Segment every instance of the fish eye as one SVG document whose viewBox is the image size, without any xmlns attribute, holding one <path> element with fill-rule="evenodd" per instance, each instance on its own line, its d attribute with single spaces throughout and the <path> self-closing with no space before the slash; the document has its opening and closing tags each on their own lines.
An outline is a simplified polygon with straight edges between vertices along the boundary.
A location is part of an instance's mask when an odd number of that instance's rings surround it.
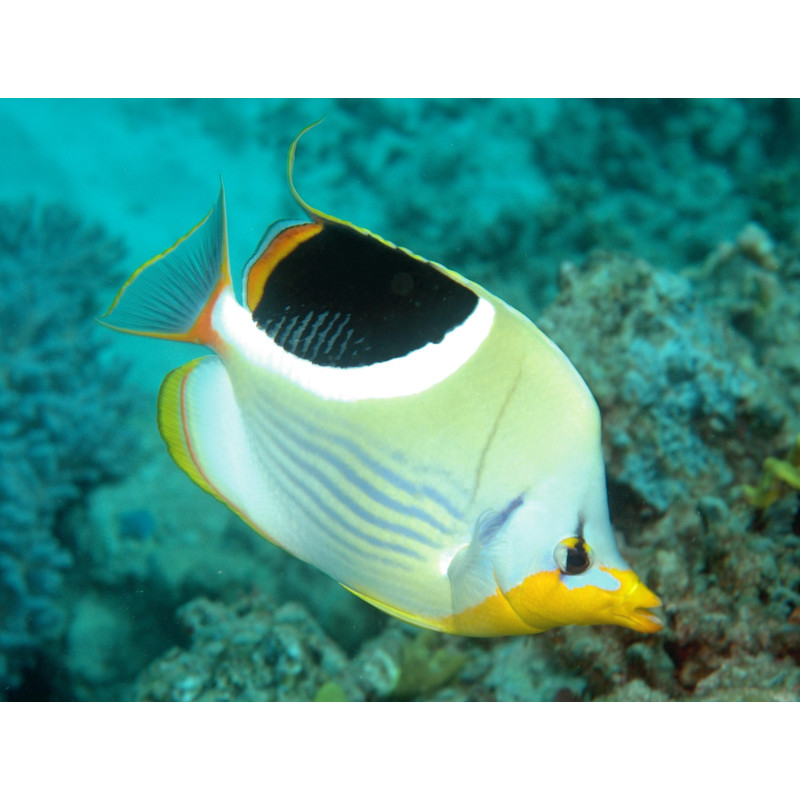
<svg viewBox="0 0 800 800">
<path fill-rule="evenodd" d="M 561 541 L 557 546 L 554 553 L 554 558 L 559 569 L 566 575 L 578 575 L 583 573 L 591 566 L 592 560 L 591 552 L 583 539 L 578 537 L 571 537 Z"/>
</svg>

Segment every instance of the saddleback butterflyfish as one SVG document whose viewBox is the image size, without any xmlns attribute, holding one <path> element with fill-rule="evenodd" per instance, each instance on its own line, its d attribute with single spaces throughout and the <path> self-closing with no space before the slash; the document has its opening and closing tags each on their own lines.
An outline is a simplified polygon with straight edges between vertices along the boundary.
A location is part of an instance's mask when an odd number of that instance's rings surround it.
<svg viewBox="0 0 800 800">
<path fill-rule="evenodd" d="M 358 596 L 400 619 L 431 629 L 472 636 L 521 635 L 570 624 L 615 624 L 643 632 L 656 632 L 662 624 L 651 610 L 661 604 L 618 553 L 609 519 L 598 407 L 583 380 L 563 353 L 523 315 L 467 278 L 304 203 L 292 184 L 296 139 L 289 152 L 289 186 L 309 220 L 272 224 L 243 271 L 243 305 L 236 300 L 229 269 L 224 191 L 203 221 L 168 250 L 140 267 L 122 288 L 102 322 L 127 333 L 202 344 L 214 351 L 171 372 L 161 386 L 157 421 L 171 456 L 195 483 L 227 505 L 268 540 L 324 571 Z"/>
</svg>

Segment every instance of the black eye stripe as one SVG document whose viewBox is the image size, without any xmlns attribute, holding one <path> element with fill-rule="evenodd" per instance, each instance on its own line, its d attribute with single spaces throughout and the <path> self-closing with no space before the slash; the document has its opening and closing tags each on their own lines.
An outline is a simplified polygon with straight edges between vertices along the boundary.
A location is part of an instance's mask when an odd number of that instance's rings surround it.
<svg viewBox="0 0 800 800">
<path fill-rule="evenodd" d="M 556 564 L 564 575 L 578 575 L 583 573 L 591 566 L 592 558 L 590 551 L 583 538 L 576 535 L 560 542 L 556 548 L 554 555 Z M 582 534 L 582 523 L 578 527 Z"/>
<path fill-rule="evenodd" d="M 588 568 L 589 564 L 589 556 L 581 539 L 579 545 L 575 547 L 571 547 L 567 549 L 565 574 L 580 574 Z"/>
</svg>

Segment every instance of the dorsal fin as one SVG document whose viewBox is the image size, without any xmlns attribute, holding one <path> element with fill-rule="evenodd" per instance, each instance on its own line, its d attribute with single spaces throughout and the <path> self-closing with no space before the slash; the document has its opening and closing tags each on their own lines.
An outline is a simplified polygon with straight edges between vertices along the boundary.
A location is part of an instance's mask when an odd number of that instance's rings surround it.
<svg viewBox="0 0 800 800">
<path fill-rule="evenodd" d="M 294 185 L 293 172 L 297 143 L 305 133 L 323 121 L 323 117 L 303 128 L 291 143 L 287 160 L 287 173 L 289 188 L 294 199 L 313 222 L 301 220 L 285 220 L 273 223 L 264 234 L 254 252 L 244 267 L 242 279 L 243 295 L 247 307 L 253 312 L 263 295 L 266 282 L 277 265 L 285 258 L 301 243 L 320 232 L 323 225 L 339 225 L 368 233 L 345 221 L 324 213 L 308 204 L 301 196 Z"/>
<path fill-rule="evenodd" d="M 318 366 L 345 368 L 367 366 L 396 359 L 427 346 L 440 344 L 450 332 L 466 323 L 478 304 L 478 296 L 468 283 L 446 269 L 353 224 L 321 212 L 304 201 L 294 185 L 293 170 L 298 140 L 319 121 L 304 128 L 291 144 L 286 170 L 292 196 L 313 221 L 277 223 L 270 228 L 245 269 L 245 297 L 254 322 L 274 343 L 292 355 Z"/>
<path fill-rule="evenodd" d="M 383 244 L 403 251 L 415 258 L 426 262 L 428 261 L 403 248 L 400 247 L 367 229 L 319 210 L 307 203 L 301 196 L 295 186 L 293 174 L 297 145 L 301 138 L 310 130 L 323 122 L 326 117 L 323 117 L 307 126 L 295 137 L 290 147 L 287 162 L 287 172 L 289 187 L 294 199 L 311 219 L 320 225 L 341 226 L 377 240 Z"/>
<path fill-rule="evenodd" d="M 318 120 L 306 126 L 295 138 L 290 146 L 287 163 L 287 175 L 290 190 L 294 199 L 309 216 L 313 220 L 321 224 L 330 223 L 344 225 L 348 227 L 356 227 L 345 221 L 327 214 L 309 205 L 301 196 L 296 188 L 293 177 L 294 167 L 297 145 L 299 141 L 308 131 L 322 123 L 325 118 L 324 116 Z"/>
</svg>

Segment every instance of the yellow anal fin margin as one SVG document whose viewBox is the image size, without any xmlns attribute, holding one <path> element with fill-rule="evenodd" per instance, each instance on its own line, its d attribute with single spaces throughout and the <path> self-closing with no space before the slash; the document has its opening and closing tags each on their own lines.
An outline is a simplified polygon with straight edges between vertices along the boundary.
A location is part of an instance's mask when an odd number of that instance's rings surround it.
<svg viewBox="0 0 800 800">
<path fill-rule="evenodd" d="M 158 397 L 158 422 L 160 433 L 166 444 L 169 453 L 178 466 L 199 486 L 214 497 L 227 505 L 226 501 L 207 480 L 196 463 L 187 436 L 185 422 L 185 384 L 191 372 L 207 359 L 214 357 L 205 356 L 193 360 L 169 373 L 163 382 Z"/>
<path fill-rule="evenodd" d="M 211 369 L 217 362 L 219 371 L 217 375 L 223 374 L 224 368 L 219 364 L 217 356 L 212 355 L 198 358 L 170 372 L 162 384 L 158 399 L 158 422 L 160 433 L 166 444 L 169 453 L 178 466 L 200 487 L 225 505 L 264 538 L 280 547 L 281 545 L 248 517 L 237 504 L 220 492 L 206 475 L 199 463 L 188 433 L 187 418 L 187 408 L 191 401 L 189 383 L 192 375 L 199 367 Z M 225 404 L 220 404 L 215 410 L 221 414 L 225 413 Z"/>
<path fill-rule="evenodd" d="M 446 632 L 453 632 L 445 623 L 434 618 L 424 618 L 388 605 L 369 596 L 361 593 L 344 584 L 339 584 L 359 598 L 389 615 L 397 618 L 404 622 L 420 627 L 432 630 Z"/>
</svg>

